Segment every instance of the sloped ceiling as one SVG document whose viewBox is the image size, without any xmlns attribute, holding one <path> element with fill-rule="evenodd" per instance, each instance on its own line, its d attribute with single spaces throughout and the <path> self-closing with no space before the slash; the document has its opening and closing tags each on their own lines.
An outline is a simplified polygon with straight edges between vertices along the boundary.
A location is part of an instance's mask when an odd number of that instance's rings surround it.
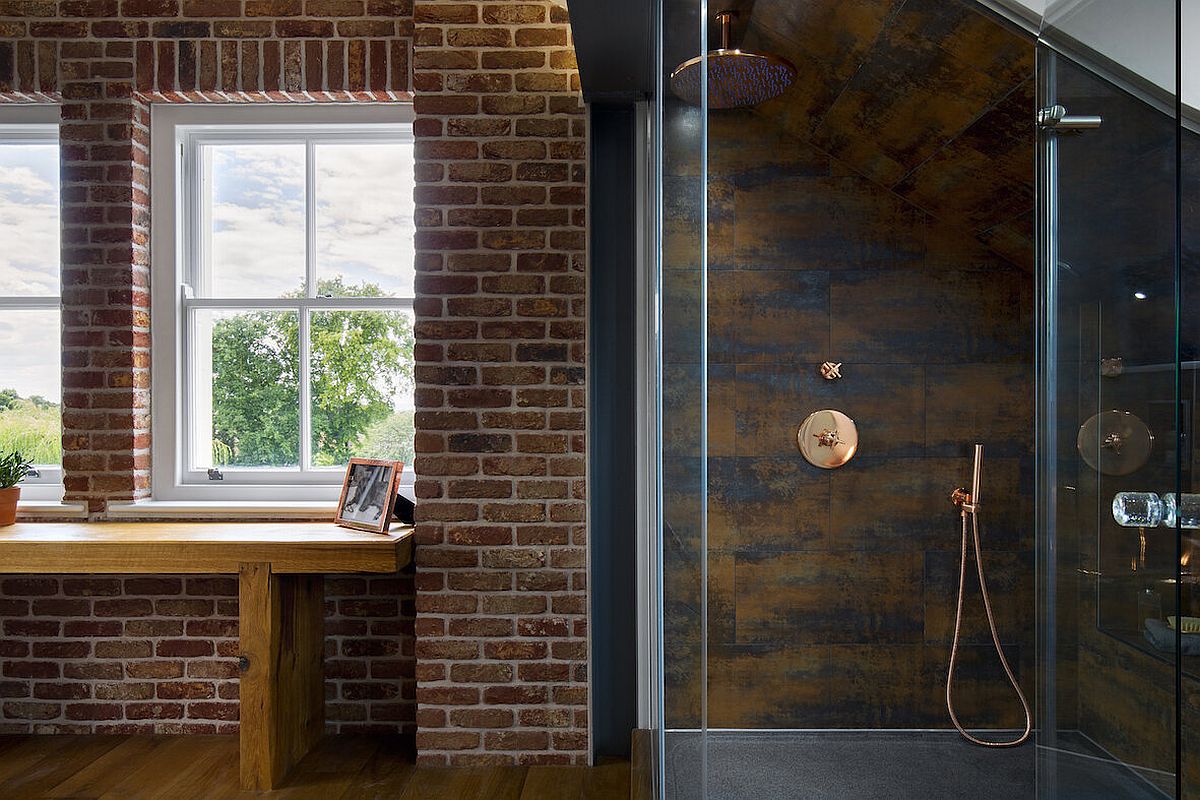
<svg viewBox="0 0 1200 800">
<path fill-rule="evenodd" d="M 775 52 L 791 60 L 800 72 L 795 82 L 783 96 L 758 106 L 757 112 L 937 218 L 965 230 L 1014 263 L 1032 268 L 1035 150 L 1034 42 L 968 0 L 755 0 L 743 42 L 745 48 Z"/>
</svg>

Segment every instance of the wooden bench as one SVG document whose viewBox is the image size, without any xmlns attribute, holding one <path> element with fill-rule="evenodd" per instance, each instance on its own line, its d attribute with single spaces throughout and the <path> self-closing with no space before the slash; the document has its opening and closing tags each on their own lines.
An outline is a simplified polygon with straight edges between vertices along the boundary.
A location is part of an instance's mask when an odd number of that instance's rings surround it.
<svg viewBox="0 0 1200 800">
<path fill-rule="evenodd" d="M 20 523 L 0 530 L 0 572 L 48 574 L 141 574 L 222 573 L 239 575 L 240 699 L 240 775 L 243 790 L 269 790 L 280 785 L 289 771 L 322 735 L 324 723 L 323 649 L 324 645 L 323 601 L 325 573 L 392 573 L 411 561 L 411 528 L 401 528 L 384 535 L 347 530 L 328 523 L 78 523 Z"/>
</svg>

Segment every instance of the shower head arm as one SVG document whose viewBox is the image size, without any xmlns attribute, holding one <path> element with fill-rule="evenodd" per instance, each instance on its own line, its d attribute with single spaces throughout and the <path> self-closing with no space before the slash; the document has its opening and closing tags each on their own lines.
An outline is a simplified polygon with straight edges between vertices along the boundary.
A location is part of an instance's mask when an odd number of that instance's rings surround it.
<svg viewBox="0 0 1200 800">
<path fill-rule="evenodd" d="M 721 23 L 721 50 L 727 50 L 730 48 L 731 28 L 732 20 L 737 17 L 738 12 L 734 10 L 725 10 L 717 13 L 716 18 Z"/>
</svg>

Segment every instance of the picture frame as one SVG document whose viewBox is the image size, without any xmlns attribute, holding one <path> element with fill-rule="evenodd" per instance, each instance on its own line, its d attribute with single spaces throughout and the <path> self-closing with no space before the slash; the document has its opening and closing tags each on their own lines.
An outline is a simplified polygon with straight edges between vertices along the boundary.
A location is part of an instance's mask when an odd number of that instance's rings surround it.
<svg viewBox="0 0 1200 800">
<path fill-rule="evenodd" d="M 404 464 L 395 461 L 360 458 L 352 458 L 347 465 L 345 477 L 334 520 L 338 526 L 377 533 L 387 533 L 392 517 L 397 489 Z"/>
</svg>

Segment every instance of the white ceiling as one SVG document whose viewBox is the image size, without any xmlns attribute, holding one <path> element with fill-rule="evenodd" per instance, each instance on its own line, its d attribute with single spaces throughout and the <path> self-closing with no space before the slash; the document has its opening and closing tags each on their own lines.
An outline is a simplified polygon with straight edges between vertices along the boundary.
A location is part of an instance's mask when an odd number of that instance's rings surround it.
<svg viewBox="0 0 1200 800">
<path fill-rule="evenodd" d="M 1176 0 L 1004 0 L 1043 20 L 1043 29 L 1053 28 L 1066 34 L 1173 94 L 1176 86 L 1175 40 L 1176 24 Z M 1180 88 L 1184 103 L 1200 110 L 1200 0 L 1182 0 L 1182 84 Z"/>
</svg>

